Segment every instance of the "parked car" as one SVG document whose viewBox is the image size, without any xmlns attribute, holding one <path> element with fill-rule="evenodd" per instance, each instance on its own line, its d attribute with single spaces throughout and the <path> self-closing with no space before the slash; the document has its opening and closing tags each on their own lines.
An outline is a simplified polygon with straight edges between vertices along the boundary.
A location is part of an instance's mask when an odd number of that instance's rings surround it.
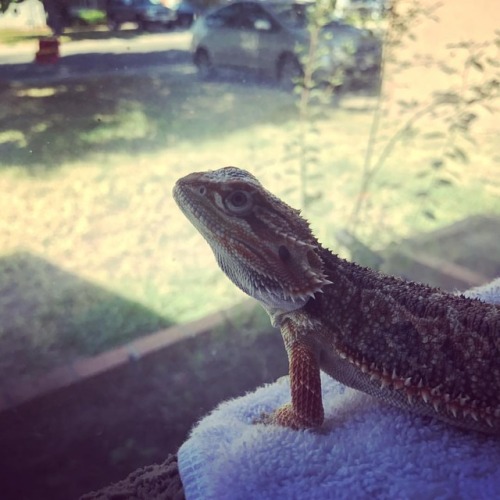
<svg viewBox="0 0 500 500">
<path fill-rule="evenodd" d="M 193 35 L 191 48 L 194 62 L 201 77 L 205 78 L 213 73 L 214 69 L 220 66 L 247 68 L 274 75 L 284 86 L 288 86 L 304 71 L 298 53 L 310 44 L 307 27 L 308 13 L 313 4 L 286 2 L 264 2 L 245 0 L 229 4 L 210 12 L 196 20 L 192 28 Z M 360 29 L 337 20 L 332 20 L 323 26 L 321 31 L 320 42 L 314 63 L 314 77 L 319 83 L 330 82 L 341 71 L 352 76 L 377 70 L 380 66 L 381 54 L 381 44 L 379 39 L 366 30 Z"/>
<path fill-rule="evenodd" d="M 153 25 L 160 25 L 168 27 L 175 21 L 176 15 L 174 11 L 161 4 L 159 0 L 107 0 L 106 10 L 108 27 L 113 30 L 118 30 L 123 23 L 130 22 L 136 23 L 139 29 L 146 29 Z"/>
<path fill-rule="evenodd" d="M 196 17 L 201 13 L 201 9 L 195 4 L 187 0 L 176 0 L 174 4 L 170 5 L 176 14 L 176 18 L 173 24 L 182 28 L 186 28 L 190 27 L 193 23 Z"/>
</svg>

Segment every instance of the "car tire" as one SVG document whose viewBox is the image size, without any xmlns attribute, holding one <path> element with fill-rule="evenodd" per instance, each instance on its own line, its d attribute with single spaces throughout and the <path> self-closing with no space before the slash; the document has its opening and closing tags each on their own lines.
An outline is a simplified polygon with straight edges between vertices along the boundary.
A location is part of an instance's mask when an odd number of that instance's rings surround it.
<svg viewBox="0 0 500 500">
<path fill-rule="evenodd" d="M 201 80 L 207 80 L 214 76 L 214 67 L 212 61 L 208 52 L 204 49 L 199 49 L 195 52 L 194 59 L 194 63 L 197 67 L 198 75 Z"/>
<path fill-rule="evenodd" d="M 139 17 L 136 21 L 137 25 L 137 29 L 140 31 L 148 31 L 150 24 L 149 22 Z"/>
<path fill-rule="evenodd" d="M 119 30 L 121 25 L 120 24 L 118 21 L 112 18 L 110 19 L 108 18 L 107 22 L 107 26 L 110 31 L 117 31 Z"/>
<path fill-rule="evenodd" d="M 177 18 L 175 24 L 175 26 L 181 29 L 187 29 L 192 25 L 193 21 L 193 15 L 186 13 L 179 13 L 178 15 L 177 13 Z"/>
<path fill-rule="evenodd" d="M 280 86 L 285 90 L 289 91 L 293 90 L 297 82 L 297 80 L 303 77 L 303 70 L 301 65 L 296 56 L 288 53 L 280 57 L 277 64 L 277 76 Z"/>
</svg>

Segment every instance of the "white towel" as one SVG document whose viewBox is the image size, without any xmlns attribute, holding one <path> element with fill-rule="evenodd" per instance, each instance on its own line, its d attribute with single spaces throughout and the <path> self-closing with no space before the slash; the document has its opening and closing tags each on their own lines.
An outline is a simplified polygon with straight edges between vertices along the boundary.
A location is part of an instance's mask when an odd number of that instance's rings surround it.
<svg viewBox="0 0 500 500">
<path fill-rule="evenodd" d="M 297 431 L 272 425 L 251 424 L 263 412 L 270 412 L 291 399 L 287 377 L 243 397 L 222 404 L 198 424 L 178 452 L 179 469 L 187 500 L 322 499 L 478 499 L 491 500 L 500 498 L 500 438 L 461 430 L 429 417 L 424 417 L 392 407 L 364 394 L 343 386 L 322 373 L 323 400 L 325 408 L 325 424 L 318 430 Z M 469 295 L 500 304 L 500 279 L 488 285 L 471 291 Z"/>
</svg>

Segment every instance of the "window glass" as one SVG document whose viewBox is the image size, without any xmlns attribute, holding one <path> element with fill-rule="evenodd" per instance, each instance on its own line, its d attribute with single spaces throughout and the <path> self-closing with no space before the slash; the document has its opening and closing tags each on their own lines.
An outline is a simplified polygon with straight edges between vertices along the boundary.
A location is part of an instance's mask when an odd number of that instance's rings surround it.
<svg viewBox="0 0 500 500">
<path fill-rule="evenodd" d="M 147 464 L 160 464 L 184 442 L 193 424 L 222 402 L 288 373 L 284 345 L 262 308 L 244 316 L 252 301 L 225 276 L 209 246 L 175 203 L 171 191 L 179 177 L 232 164 L 250 172 L 274 195 L 304 215 L 321 245 L 349 262 L 449 290 L 462 290 L 500 275 L 498 244 L 500 209 L 498 90 L 498 0 L 443 2 L 435 0 L 304 1 L 148 0 L 0 0 L 0 498 L 47 499 L 78 498 Z M 320 266 L 309 243 L 292 254 L 298 237 L 292 226 L 262 206 L 251 215 L 242 195 L 241 227 L 253 226 L 260 241 L 248 244 L 242 231 L 216 224 L 222 244 L 231 244 L 250 261 L 258 255 L 278 256 L 282 272 L 273 286 L 263 277 L 262 293 L 286 283 L 294 264 Z M 218 184 L 209 197 L 216 214 L 227 207 L 224 185 Z M 344 316 L 362 322 L 363 312 L 354 304 Z M 284 245 L 265 241 L 277 225 Z M 307 297 L 300 282 L 289 295 Z M 229 258 L 219 260 L 227 271 Z M 216 314 L 236 307 L 234 314 Z"/>
<path fill-rule="evenodd" d="M 255 23 L 259 21 L 263 21 L 268 23 L 271 28 L 274 24 L 270 15 L 260 6 L 256 4 L 244 4 L 239 12 L 238 27 L 249 30 L 255 30 Z"/>
<path fill-rule="evenodd" d="M 230 6 L 226 8 L 221 9 L 207 17 L 207 22 L 209 26 L 214 27 L 223 27 L 227 28 L 238 27 L 241 20 L 241 7 L 236 4 Z"/>
</svg>

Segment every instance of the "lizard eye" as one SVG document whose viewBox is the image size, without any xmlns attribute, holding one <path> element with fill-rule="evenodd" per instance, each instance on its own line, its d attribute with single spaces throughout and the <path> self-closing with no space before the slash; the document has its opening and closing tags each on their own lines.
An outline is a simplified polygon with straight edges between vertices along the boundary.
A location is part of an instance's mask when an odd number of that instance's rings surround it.
<svg viewBox="0 0 500 500">
<path fill-rule="evenodd" d="M 230 211 L 236 214 L 243 214 L 249 211 L 253 204 L 253 201 L 251 195 L 245 191 L 238 190 L 233 192 L 227 196 L 226 201 L 225 199 L 226 206 Z"/>
</svg>

